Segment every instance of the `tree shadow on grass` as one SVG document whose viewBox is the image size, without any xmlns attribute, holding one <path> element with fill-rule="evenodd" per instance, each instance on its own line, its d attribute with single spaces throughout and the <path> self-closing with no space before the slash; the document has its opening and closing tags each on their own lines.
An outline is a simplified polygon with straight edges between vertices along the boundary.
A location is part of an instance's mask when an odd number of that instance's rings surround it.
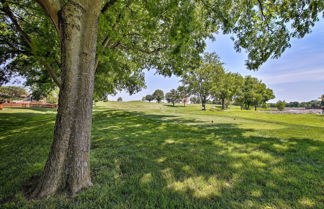
<svg viewBox="0 0 324 209">
<path fill-rule="evenodd" d="M 23 203 L 29 208 L 35 207 L 42 208 L 50 206 L 54 208 L 62 207 L 67 208 L 259 208 L 266 207 L 289 208 L 305 208 L 310 207 L 321 208 L 321 173 L 323 173 L 323 156 L 321 150 L 323 142 L 308 138 L 301 138 L 291 137 L 287 139 L 259 136 L 255 129 L 241 128 L 237 124 L 229 123 L 213 123 L 194 120 L 188 120 L 171 115 L 155 115 L 132 112 L 108 110 L 95 113 L 93 120 L 93 131 L 91 156 L 93 187 L 81 193 L 74 199 L 63 200 L 58 197 Z M 48 130 L 40 133 L 36 125 L 21 135 L 31 136 L 21 141 L 18 134 L 4 137 L 5 142 L 15 141 L 4 155 L 9 162 L 1 163 L 8 171 L 1 174 L 8 182 L 4 183 L 7 193 L 1 195 L 1 199 L 20 191 L 22 181 L 35 174 L 40 173 L 45 162 L 50 145 L 51 137 L 47 132 L 53 128 L 48 122 L 41 130 Z M 20 155 L 10 152 L 16 146 Z M 42 140 L 42 144 L 37 146 L 36 140 Z M 19 204 L 13 201 L 12 205 Z M 9 189 L 10 184 L 13 188 Z"/>
<path fill-rule="evenodd" d="M 324 158 L 319 154 L 320 148 L 324 146 L 323 142 L 305 138 L 291 138 L 287 140 L 271 137 L 262 137 L 252 134 L 256 130 L 239 128 L 237 124 L 226 123 L 212 124 L 206 122 L 193 125 L 196 121 L 161 115 L 147 115 L 139 113 L 117 112 L 107 112 L 107 119 L 102 118 L 94 123 L 93 150 L 94 179 L 100 183 L 107 182 L 101 178 L 106 173 L 115 174 L 109 178 L 113 182 L 120 181 L 115 191 L 118 197 L 123 197 L 115 206 L 122 203 L 125 207 L 132 206 L 137 209 L 144 205 L 151 207 L 173 208 L 178 207 L 199 208 L 208 207 L 212 208 L 216 206 L 224 208 L 257 208 L 269 206 L 278 207 L 308 207 L 315 206 L 320 203 L 320 172 L 324 168 L 320 166 Z M 143 194 L 149 195 L 146 200 L 137 200 L 143 198 Z M 134 196 L 134 200 L 129 202 L 128 198 Z M 113 120 L 113 124 L 104 120 Z"/>
</svg>

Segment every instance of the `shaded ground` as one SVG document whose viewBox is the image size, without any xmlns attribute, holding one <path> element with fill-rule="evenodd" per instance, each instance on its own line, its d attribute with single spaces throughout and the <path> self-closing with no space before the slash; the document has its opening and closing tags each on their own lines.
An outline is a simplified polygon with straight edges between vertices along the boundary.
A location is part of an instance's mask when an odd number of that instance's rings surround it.
<svg viewBox="0 0 324 209">
<path fill-rule="evenodd" d="M 225 113 L 201 112 L 198 107 L 179 108 L 163 107 L 153 104 L 130 104 L 118 103 L 119 108 L 132 106 L 132 111 L 109 109 L 103 106 L 97 108 L 94 113 L 91 157 L 92 175 L 94 186 L 82 192 L 74 199 L 67 199 L 60 195 L 41 200 L 27 201 L 23 194 L 27 180 L 40 174 L 45 162 L 51 142 L 54 118 L 54 112 L 40 112 L 36 109 L 32 110 L 14 110 L 0 113 L 0 177 L 1 207 L 6 208 L 323 208 L 324 136 L 323 121 L 323 117 L 312 115 L 305 115 L 303 120 L 295 121 L 299 116 L 287 116 L 284 120 L 282 115 L 248 112 L 238 113 L 234 111 Z M 108 103 L 109 106 L 114 107 L 114 103 Z"/>
</svg>

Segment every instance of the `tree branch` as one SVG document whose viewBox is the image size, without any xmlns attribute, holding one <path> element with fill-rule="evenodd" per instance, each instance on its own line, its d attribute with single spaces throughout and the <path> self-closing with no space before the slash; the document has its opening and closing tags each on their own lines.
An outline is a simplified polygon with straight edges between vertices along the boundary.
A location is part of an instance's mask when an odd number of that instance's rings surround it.
<svg viewBox="0 0 324 209">
<path fill-rule="evenodd" d="M 22 36 L 23 38 L 30 47 L 31 45 L 31 41 L 28 34 L 23 30 L 19 23 L 17 19 L 11 10 L 8 4 L 5 0 L 1 0 L 1 1 L 3 5 L 3 9 L 2 9 L 13 23 L 18 31 Z"/>
<path fill-rule="evenodd" d="M 1 0 L 1 1 L 3 4 L 3 10 L 9 18 L 13 23 L 18 31 L 31 49 L 32 51 L 32 45 L 31 40 L 29 36 L 23 29 L 19 23 L 17 19 L 11 10 L 8 4 L 7 4 L 6 0 Z M 52 67 L 46 62 L 44 58 L 40 58 L 39 62 L 43 65 L 50 75 L 57 86 L 60 87 L 61 85 L 60 79 L 57 77 Z"/>
<path fill-rule="evenodd" d="M 36 0 L 40 5 L 48 16 L 49 16 L 55 27 L 58 33 L 59 35 L 60 33 L 60 29 L 58 17 L 58 13 L 61 9 L 60 1 L 58 0 Z"/>
<path fill-rule="evenodd" d="M 263 19 L 263 21 L 264 21 L 266 25 L 268 30 L 271 32 L 273 32 L 271 28 L 268 23 L 268 18 L 265 16 L 263 6 L 261 1 L 259 0 L 258 0 L 259 8 L 260 6 L 261 15 Z"/>
<path fill-rule="evenodd" d="M 105 13 L 109 8 L 115 4 L 118 0 L 111 0 L 107 2 L 106 3 L 101 10 L 101 13 Z"/>
</svg>

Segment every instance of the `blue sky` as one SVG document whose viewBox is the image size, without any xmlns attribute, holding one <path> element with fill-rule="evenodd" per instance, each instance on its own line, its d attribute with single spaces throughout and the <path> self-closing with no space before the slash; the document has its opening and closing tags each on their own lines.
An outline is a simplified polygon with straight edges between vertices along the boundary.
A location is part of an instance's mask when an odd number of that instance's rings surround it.
<svg viewBox="0 0 324 209">
<path fill-rule="evenodd" d="M 207 41 L 207 46 L 206 51 L 211 52 L 216 52 L 221 58 L 225 65 L 226 70 L 233 72 L 238 72 L 243 75 L 251 75 L 260 79 L 273 90 L 277 98 L 271 101 L 281 100 L 290 101 L 307 101 L 319 98 L 324 92 L 324 19 L 320 19 L 322 20 L 316 24 L 311 33 L 306 35 L 303 39 L 293 39 L 291 42 L 292 47 L 286 50 L 282 56 L 278 59 L 274 59 L 269 60 L 256 72 L 246 69 L 245 62 L 247 56 L 245 52 L 237 53 L 233 47 L 233 43 L 228 36 L 222 35 L 216 35 L 216 41 Z M 180 84 L 179 83 L 180 78 L 174 76 L 170 78 L 157 75 L 152 71 L 146 73 L 145 77 L 147 85 L 147 88 L 137 94 L 131 96 L 125 92 L 120 92 L 115 96 L 109 96 L 109 100 L 116 100 L 120 95 L 124 101 L 139 100 L 144 96 L 148 94 L 152 94 L 155 89 L 161 89 L 166 92 L 173 88 L 177 88 Z"/>
</svg>

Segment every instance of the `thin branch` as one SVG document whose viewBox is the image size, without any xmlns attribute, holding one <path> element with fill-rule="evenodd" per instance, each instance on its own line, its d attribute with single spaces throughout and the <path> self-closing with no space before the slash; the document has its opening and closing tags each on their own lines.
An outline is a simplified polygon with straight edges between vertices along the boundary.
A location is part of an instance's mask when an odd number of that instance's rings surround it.
<svg viewBox="0 0 324 209">
<path fill-rule="evenodd" d="M 267 27 L 270 32 L 273 32 L 271 28 L 268 23 L 268 19 L 264 13 L 264 11 L 262 3 L 260 0 L 258 0 L 259 8 L 260 6 L 261 15 Z"/>
<path fill-rule="evenodd" d="M 59 24 L 58 13 L 61 9 L 60 1 L 58 0 L 35 0 L 38 2 L 45 12 L 50 18 L 54 25 L 59 35 L 60 35 L 60 28 Z"/>
<path fill-rule="evenodd" d="M 106 3 L 101 10 L 101 13 L 105 13 L 109 8 L 115 4 L 118 0 L 111 0 L 107 2 Z"/>
</svg>

